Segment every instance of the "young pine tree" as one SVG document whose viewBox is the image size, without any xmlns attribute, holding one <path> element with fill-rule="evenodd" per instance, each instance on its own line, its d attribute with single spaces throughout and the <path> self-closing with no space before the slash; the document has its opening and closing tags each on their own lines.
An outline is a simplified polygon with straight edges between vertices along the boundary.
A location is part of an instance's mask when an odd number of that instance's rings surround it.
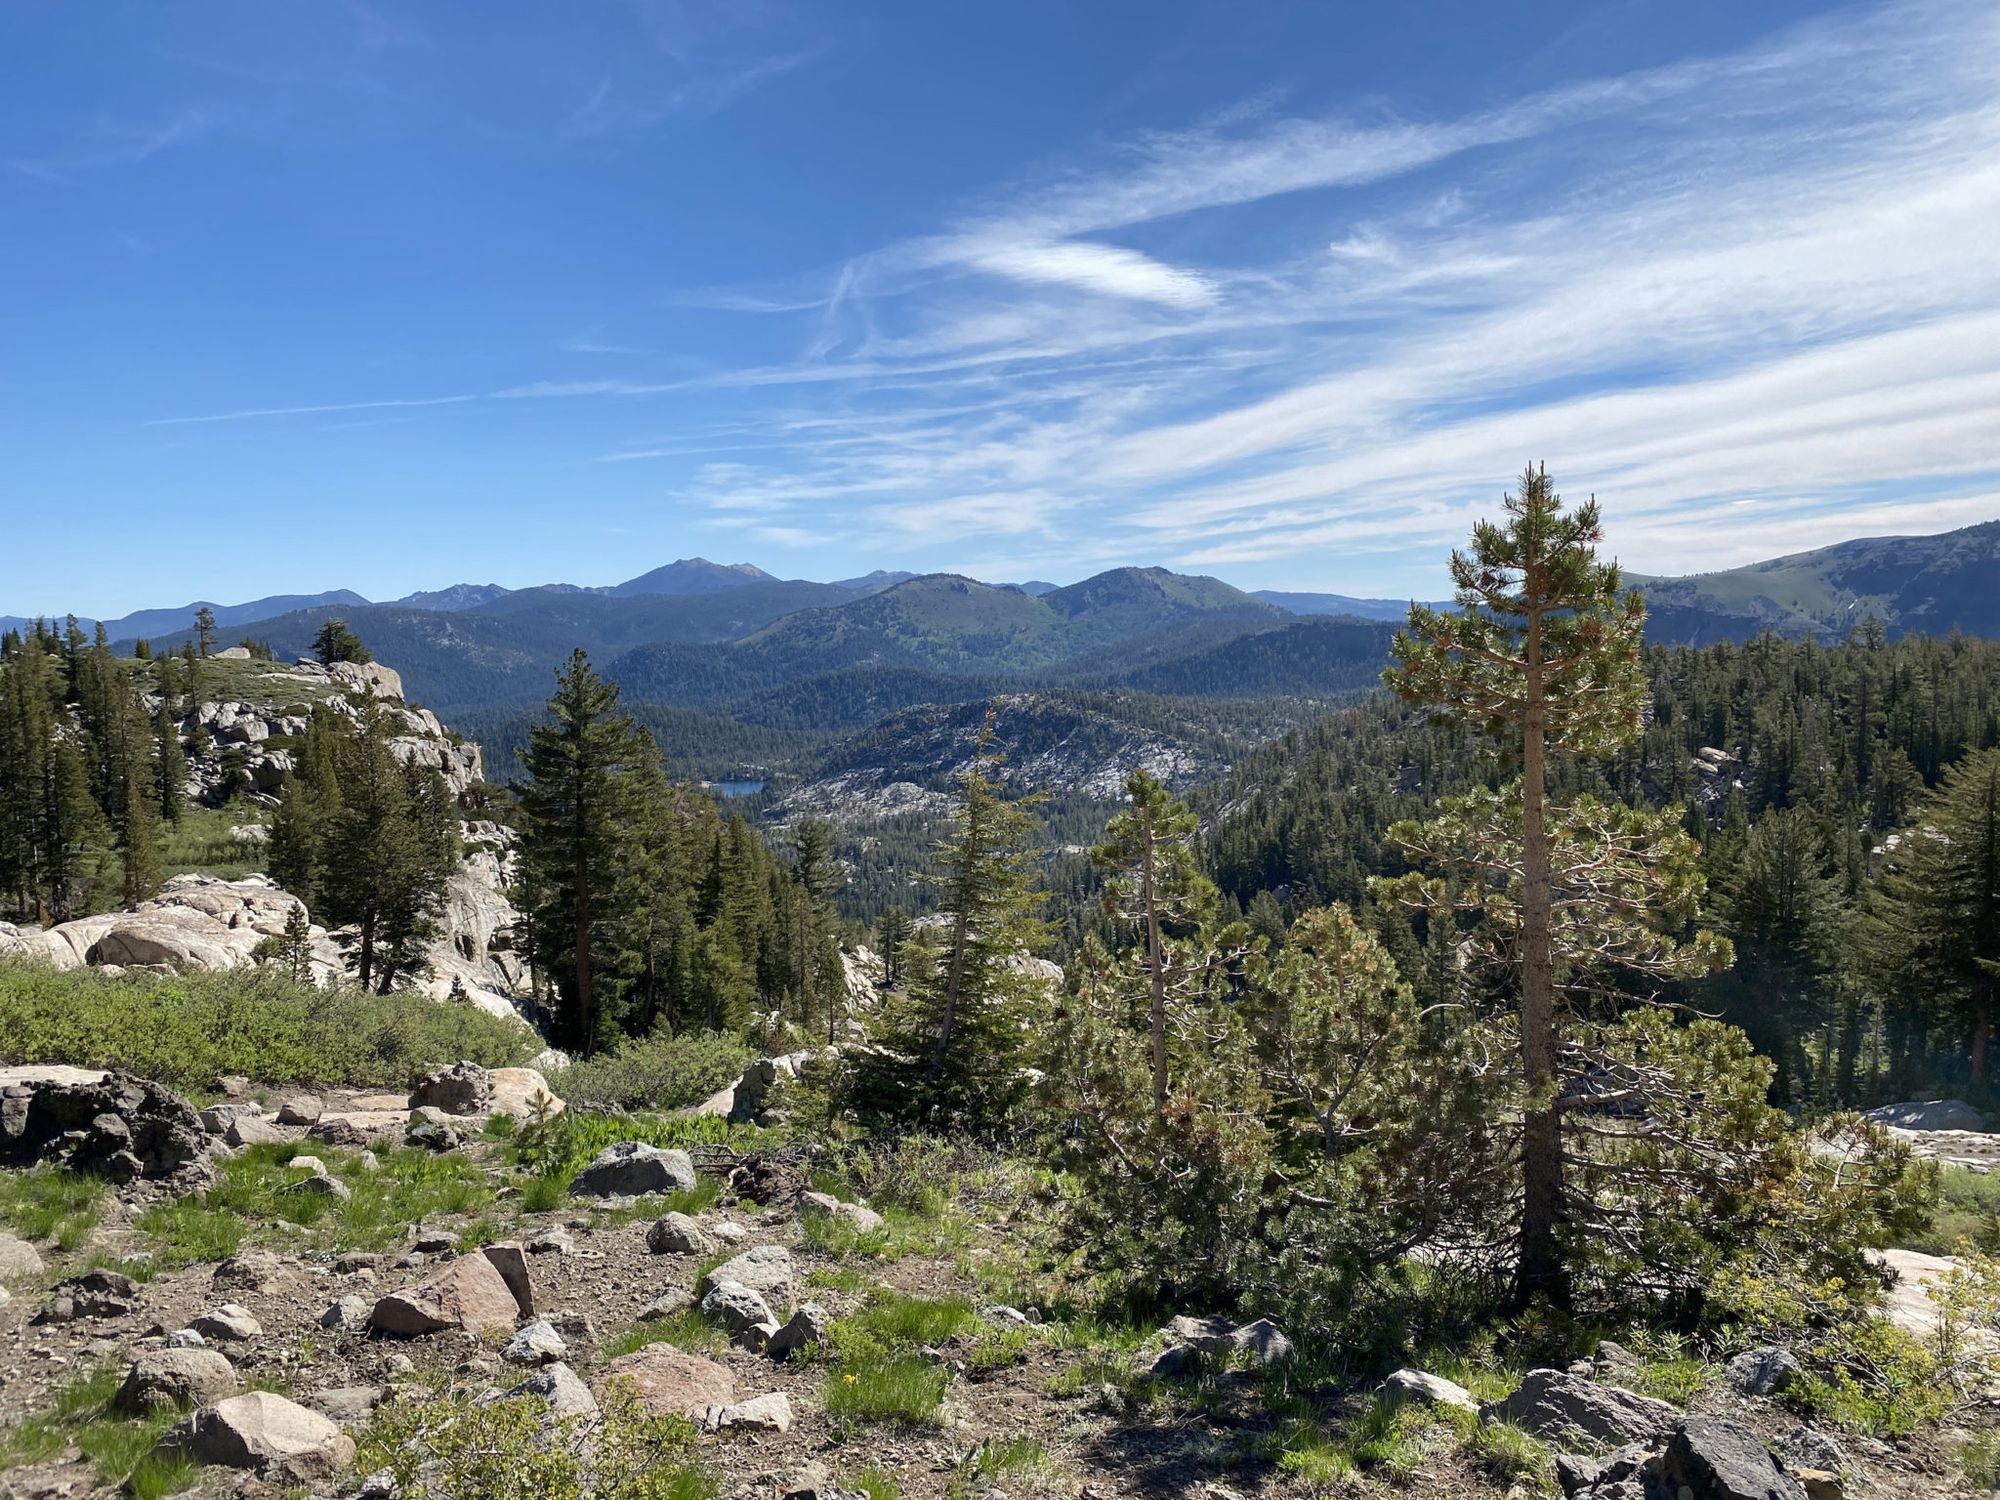
<svg viewBox="0 0 2000 1500">
<path fill-rule="evenodd" d="M 865 1113 L 975 1128 L 991 1127 L 1011 1112 L 1026 1090 L 1025 1064 L 1046 985 L 1022 962 L 1046 941 L 1046 926 L 1035 914 L 1042 902 L 1031 868 L 1036 824 L 1029 799 L 1009 802 L 992 776 L 1000 756 L 992 747 L 994 716 L 989 710 L 971 761 L 959 777 L 960 802 L 952 834 L 940 845 L 940 912 L 946 923 L 937 962 L 912 975 L 907 999 L 883 1049 L 866 1055 L 855 1083 L 856 1102 Z"/>
<path fill-rule="evenodd" d="M 1519 1014 L 1522 1073 L 1529 1099 L 1522 1141 L 1523 1205 L 1517 1284 L 1522 1295 L 1562 1292 L 1563 1143 L 1555 1096 L 1559 1060 L 1551 865 L 1547 812 L 1549 752 L 1602 754 L 1630 741 L 1640 733 L 1645 684 L 1638 657 L 1644 607 L 1636 594 L 1622 593 L 1619 569 L 1596 559 L 1602 530 L 1595 500 L 1566 511 L 1544 469 L 1530 466 L 1504 503 L 1507 521 L 1477 523 L 1470 552 L 1453 552 L 1450 562 L 1458 608 L 1444 611 L 1414 604 L 1392 651 L 1399 660 L 1383 677 L 1403 699 L 1484 729 L 1520 770 Z"/>
<path fill-rule="evenodd" d="M 630 716 L 617 710 L 618 686 L 598 677 L 584 652 L 578 649 L 557 675 L 557 690 L 548 703 L 549 722 L 533 727 L 523 759 L 530 779 L 521 794 L 524 889 L 531 894 L 536 961 L 553 979 L 561 999 L 556 1029 L 562 1045 L 589 1054 L 600 1042 L 598 959 L 621 922 L 619 875 L 632 851 L 635 823 L 632 806 L 634 778 L 651 749 Z"/>
</svg>

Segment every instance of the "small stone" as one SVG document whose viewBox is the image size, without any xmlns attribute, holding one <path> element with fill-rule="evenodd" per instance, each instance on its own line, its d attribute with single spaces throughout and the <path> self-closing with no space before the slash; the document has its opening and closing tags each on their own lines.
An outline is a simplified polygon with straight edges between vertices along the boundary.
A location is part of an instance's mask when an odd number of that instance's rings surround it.
<svg viewBox="0 0 2000 1500">
<path fill-rule="evenodd" d="M 501 1358 L 510 1363 L 524 1365 L 539 1365 L 557 1362 L 567 1351 L 566 1341 L 546 1319 L 536 1319 L 522 1326 L 501 1350 Z"/>
<path fill-rule="evenodd" d="M 44 1268 L 42 1257 L 32 1244 L 10 1233 L 0 1231 L 0 1282 L 23 1281 L 40 1276 Z"/>
<path fill-rule="evenodd" d="M 287 1097 L 281 1102 L 277 1112 L 277 1121 L 283 1125 L 310 1127 L 318 1122 L 323 1110 L 322 1102 L 314 1095 L 298 1094 Z"/>
<path fill-rule="evenodd" d="M 565 1363 L 554 1363 L 545 1366 L 505 1394 L 510 1398 L 533 1396 L 546 1400 L 555 1416 L 594 1416 L 598 1410 L 598 1403 L 588 1388 Z"/>
<path fill-rule="evenodd" d="M 777 1245 L 762 1245 L 748 1250 L 717 1267 L 702 1278 L 699 1289 L 705 1295 L 708 1290 L 725 1282 L 734 1282 L 760 1294 L 785 1292 L 796 1277 L 796 1267 L 789 1250 Z"/>
<path fill-rule="evenodd" d="M 648 1251 L 655 1254 L 680 1254 L 705 1255 L 714 1252 L 715 1242 L 692 1217 L 680 1212 L 669 1212 L 654 1222 L 649 1228 L 647 1236 Z"/>
<path fill-rule="evenodd" d="M 1410 1368 L 1404 1368 L 1391 1373 L 1376 1390 L 1378 1400 L 1392 1407 L 1410 1403 L 1439 1406 L 1477 1413 L 1480 1404 L 1469 1390 L 1448 1379 Z"/>
<path fill-rule="evenodd" d="M 288 1170 L 325 1174 L 328 1169 L 323 1159 L 313 1154 L 294 1155 L 286 1164 Z"/>
<path fill-rule="evenodd" d="M 206 1349 L 172 1348 L 141 1353 L 128 1367 L 112 1402 L 119 1411 L 141 1413 L 161 1408 L 190 1406 L 217 1401 L 236 1392 L 239 1383 L 236 1370 L 223 1355 Z"/>
<path fill-rule="evenodd" d="M 246 1342 L 261 1335 L 263 1331 L 261 1324 L 248 1310 L 239 1304 L 225 1303 L 192 1319 L 188 1327 L 212 1342 Z"/>
<path fill-rule="evenodd" d="M 575 1247 L 573 1240 L 564 1230 L 557 1228 L 539 1233 L 527 1241 L 525 1249 L 530 1253 L 564 1255 L 574 1253 Z"/>
<path fill-rule="evenodd" d="M 206 1348 L 208 1342 L 201 1334 L 189 1326 L 169 1332 L 165 1337 L 165 1346 L 171 1349 Z"/>
<path fill-rule="evenodd" d="M 292 1185 L 289 1191 L 303 1195 L 320 1196 L 340 1202 L 351 1201 L 353 1191 L 340 1179 L 324 1173 L 314 1173 L 303 1178 Z"/>
<path fill-rule="evenodd" d="M 393 1353 L 384 1361 L 384 1370 L 393 1377 L 406 1377 L 417 1373 L 414 1361 L 405 1353 Z"/>
<path fill-rule="evenodd" d="M 990 1321 L 1016 1326 L 1029 1326 L 1030 1320 L 1022 1311 L 1011 1306 L 996 1304 L 979 1308 L 980 1316 Z"/>
<path fill-rule="evenodd" d="M 753 1354 L 765 1353 L 772 1338 L 779 1330 L 779 1325 L 774 1321 L 763 1321 L 738 1329 L 733 1333 L 731 1341 L 733 1346 Z"/>
<path fill-rule="evenodd" d="M 716 1240 L 729 1245 L 739 1244 L 750 1236 L 751 1231 L 745 1226 L 732 1220 L 723 1220 L 713 1225 L 710 1232 Z"/>
<path fill-rule="evenodd" d="M 675 1289 L 662 1294 L 642 1309 L 638 1316 L 641 1321 L 653 1321 L 679 1315 L 693 1307 L 693 1299 L 690 1293 L 683 1289 Z"/>
<path fill-rule="evenodd" d="M 735 1281 L 725 1280 L 711 1286 L 698 1305 L 702 1315 L 719 1323 L 728 1333 L 735 1334 L 756 1325 L 770 1323 L 775 1327 L 775 1319 L 766 1301 L 756 1290 Z"/>
<path fill-rule="evenodd" d="M 210 1284 L 218 1290 L 266 1291 L 284 1276 L 284 1267 L 280 1257 L 268 1250 L 252 1249 L 239 1252 L 221 1262 L 212 1275 Z"/>
<path fill-rule="evenodd" d="M 768 1394 L 720 1408 L 714 1415 L 710 1425 L 719 1430 L 739 1429 L 749 1431 L 783 1433 L 790 1430 L 794 1418 L 788 1397 L 782 1392 Z"/>
<path fill-rule="evenodd" d="M 330 1304 L 320 1318 L 320 1327 L 336 1331 L 359 1331 L 366 1328 L 369 1320 L 370 1305 L 367 1300 L 357 1294 L 346 1294 Z"/>
<path fill-rule="evenodd" d="M 1202 1352 L 1192 1344 L 1171 1344 L 1161 1351 L 1149 1364 L 1146 1373 L 1155 1379 L 1176 1380 L 1191 1374 L 1199 1368 L 1202 1360 Z"/>
<path fill-rule="evenodd" d="M 824 1309 L 816 1304 L 808 1303 L 797 1308 L 784 1326 L 775 1330 L 766 1343 L 765 1352 L 774 1358 L 781 1359 L 825 1339 L 830 1329 L 831 1319 Z"/>
<path fill-rule="evenodd" d="M 246 1115 L 233 1119 L 223 1133 L 223 1139 L 232 1149 L 254 1144 L 272 1144 L 282 1142 L 287 1139 L 282 1130 L 259 1115 Z"/>
<path fill-rule="evenodd" d="M 1782 1347 L 1764 1346 L 1742 1352 L 1730 1358 L 1724 1365 L 1725 1374 L 1734 1389 L 1745 1395 L 1766 1396 L 1784 1391 L 1801 1370 L 1797 1359 Z"/>
</svg>

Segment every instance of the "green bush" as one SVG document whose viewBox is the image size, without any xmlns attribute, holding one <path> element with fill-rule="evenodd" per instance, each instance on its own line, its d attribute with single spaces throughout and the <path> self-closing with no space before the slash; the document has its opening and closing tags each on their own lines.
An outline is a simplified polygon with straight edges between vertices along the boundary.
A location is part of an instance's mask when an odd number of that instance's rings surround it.
<svg viewBox="0 0 2000 1500">
<path fill-rule="evenodd" d="M 570 1105 L 602 1109 L 674 1109 L 700 1102 L 736 1079 L 752 1059 L 752 1050 L 734 1035 L 712 1032 L 627 1039 L 612 1050 L 556 1071 L 549 1079 L 552 1089 Z"/>
<path fill-rule="evenodd" d="M 552 1418 L 540 1399 L 514 1399 L 482 1404 L 466 1398 L 438 1397 L 415 1402 L 394 1402 L 379 1408 L 360 1443 L 358 1467 L 363 1473 L 386 1467 L 394 1477 L 398 1494 L 414 1500 L 617 1500 L 709 1500 L 716 1487 L 696 1459 L 694 1430 L 685 1419 L 647 1414 L 632 1391 L 608 1390 L 597 1415 Z"/>
<path fill-rule="evenodd" d="M 266 971 L 106 976 L 94 970 L 59 971 L 32 964 L 0 963 L 0 1060 L 16 1063 L 57 1063 L 123 1069 L 184 1089 L 207 1089 L 222 1075 L 237 1074 L 275 1083 L 308 1082 L 405 1087 L 418 1074 L 462 1058 L 492 1066 L 522 1065 L 541 1047 L 528 1028 L 466 1006 L 405 995 L 377 996 L 349 990 L 324 991 Z"/>
</svg>

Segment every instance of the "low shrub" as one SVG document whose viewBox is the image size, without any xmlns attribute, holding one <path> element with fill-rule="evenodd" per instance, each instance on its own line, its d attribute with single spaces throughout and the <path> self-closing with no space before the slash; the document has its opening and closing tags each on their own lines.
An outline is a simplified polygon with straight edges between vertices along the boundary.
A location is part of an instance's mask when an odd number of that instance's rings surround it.
<svg viewBox="0 0 2000 1500">
<path fill-rule="evenodd" d="M 407 995 L 378 996 L 351 990 L 324 991 L 269 971 L 107 976 L 95 970 L 62 971 L 19 962 L 0 964 L 0 1059 L 17 1063 L 60 1063 L 127 1070 L 185 1090 L 207 1090 L 219 1076 L 237 1074 L 275 1083 L 306 1082 L 404 1087 L 418 1074 L 462 1058 L 492 1066 L 520 1065 L 533 1057 L 541 1044 L 527 1028 L 471 1007 Z"/>
<path fill-rule="evenodd" d="M 610 1500 L 710 1500 L 717 1488 L 696 1457 L 694 1428 L 683 1418 L 655 1416 L 643 1410 L 634 1392 L 615 1388 L 605 1393 L 596 1416 L 552 1417 L 540 1399 L 500 1400 L 483 1405 L 469 1398 L 437 1397 L 414 1402 L 392 1402 L 378 1409 L 362 1438 L 357 1464 L 361 1473 L 388 1469 L 398 1494 L 413 1500 Z"/>
<path fill-rule="evenodd" d="M 595 1109 L 675 1109 L 700 1102 L 736 1079 L 752 1059 L 751 1049 L 735 1036 L 714 1031 L 625 1039 L 616 1048 L 557 1070 L 549 1079 L 552 1088 L 568 1105 Z"/>
</svg>

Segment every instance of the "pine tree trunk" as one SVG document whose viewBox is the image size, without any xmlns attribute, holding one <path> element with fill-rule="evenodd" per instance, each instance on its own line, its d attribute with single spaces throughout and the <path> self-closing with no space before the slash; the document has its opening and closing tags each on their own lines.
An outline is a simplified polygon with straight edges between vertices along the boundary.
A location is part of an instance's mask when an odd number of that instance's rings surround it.
<svg viewBox="0 0 2000 1500">
<path fill-rule="evenodd" d="M 1141 869 L 1141 899 L 1147 925 L 1151 991 L 1150 1021 L 1153 1098 L 1156 1114 L 1164 1118 L 1168 1093 L 1167 1020 L 1166 986 L 1160 925 L 1154 887 L 1154 846 L 1150 824 L 1144 830 L 1145 841 Z"/>
<path fill-rule="evenodd" d="M 1539 1295 L 1564 1302 L 1567 1290 L 1557 1233 L 1562 1213 L 1561 1130 L 1552 1092 L 1557 1066 L 1551 902 L 1552 873 L 1546 822 L 1545 716 L 1540 613 L 1531 606 L 1527 629 L 1522 793 L 1523 797 L 1522 986 L 1520 1019 L 1524 1082 L 1531 1099 L 1522 1123 L 1523 1215 L 1516 1295 L 1523 1302 Z M 1540 579 L 1531 572 L 1523 587 L 1531 602 L 1539 592 Z"/>
<path fill-rule="evenodd" d="M 575 914 L 575 962 L 578 1027 L 578 1046 L 587 1057 L 593 1051 L 594 1027 L 594 1002 L 591 957 L 591 931 L 590 898 L 587 875 L 579 868 L 576 889 Z"/>
</svg>

